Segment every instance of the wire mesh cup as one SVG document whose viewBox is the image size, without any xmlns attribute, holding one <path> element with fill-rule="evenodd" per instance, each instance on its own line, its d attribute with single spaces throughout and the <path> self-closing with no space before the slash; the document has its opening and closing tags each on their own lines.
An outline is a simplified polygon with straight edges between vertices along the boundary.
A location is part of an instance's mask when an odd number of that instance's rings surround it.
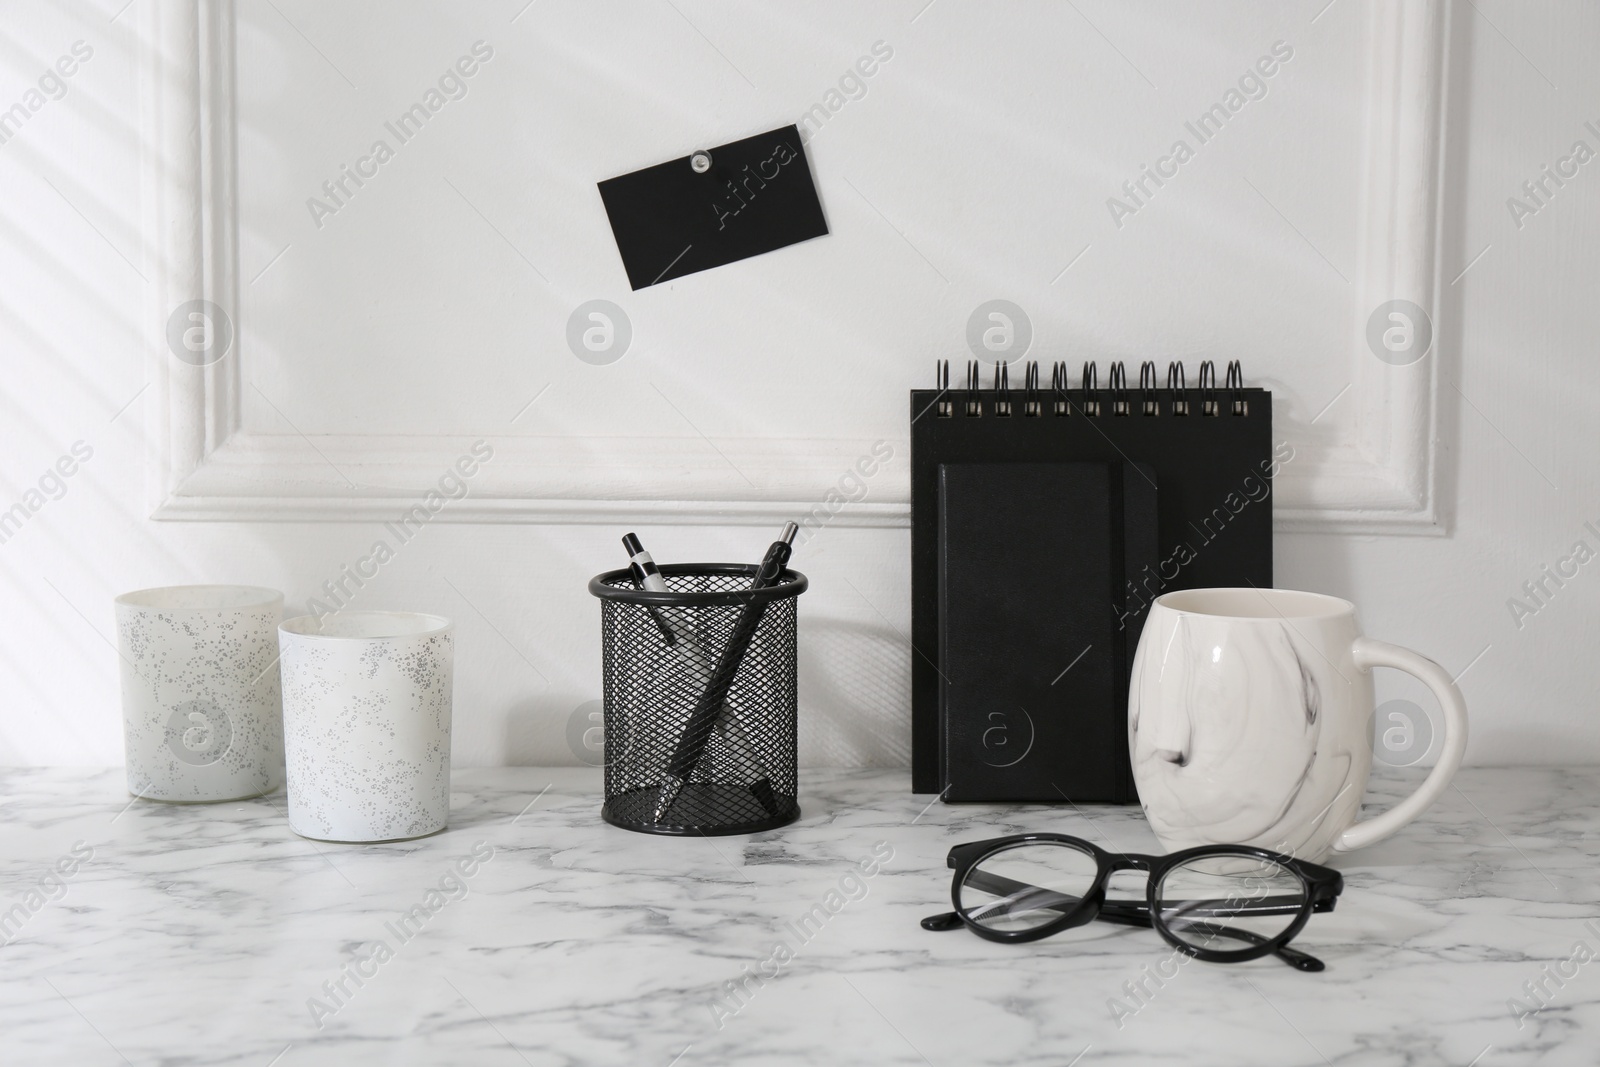
<svg viewBox="0 0 1600 1067">
<path fill-rule="evenodd" d="M 775 585 L 749 590 L 756 566 L 727 564 L 661 565 L 666 592 L 637 589 L 627 568 L 604 573 L 590 580 L 589 591 L 602 602 L 605 798 L 602 815 L 608 823 L 633 831 L 670 835 L 719 835 L 751 833 L 783 826 L 797 819 L 797 602 L 809 583 L 803 574 L 785 569 Z M 693 716 L 726 651 L 741 614 L 753 603 L 763 612 L 758 627 L 714 716 Z M 685 774 L 673 774 L 684 769 L 686 752 L 699 754 Z"/>
</svg>

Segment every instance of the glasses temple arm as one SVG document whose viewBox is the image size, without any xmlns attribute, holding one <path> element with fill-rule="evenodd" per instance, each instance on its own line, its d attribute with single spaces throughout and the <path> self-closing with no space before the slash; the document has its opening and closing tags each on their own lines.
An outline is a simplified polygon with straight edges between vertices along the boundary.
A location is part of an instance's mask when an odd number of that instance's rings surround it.
<svg viewBox="0 0 1600 1067">
<path fill-rule="evenodd" d="M 985 871 L 971 871 L 964 880 L 965 884 L 992 894 L 1003 899 L 990 902 L 977 908 L 967 909 L 972 913 L 978 913 L 997 904 L 1007 903 L 1013 898 L 1020 898 L 1028 901 L 1031 906 L 1066 912 L 1077 906 L 1083 898 L 1054 891 Z"/>
<path fill-rule="evenodd" d="M 1176 901 L 1171 903 L 1185 914 L 1218 916 L 1292 914 L 1304 907 L 1304 898 L 1297 896 L 1269 896 L 1242 903 L 1233 903 L 1226 900 Z M 1049 890 L 987 871 L 971 871 L 963 883 L 999 896 L 1015 897 L 1021 894 L 1039 894 L 1034 905 L 1064 912 L 1076 906 L 1082 898 Z M 1102 906 L 1102 915 L 1116 921 L 1138 925 L 1148 925 L 1148 905 L 1141 901 L 1107 901 Z"/>
<path fill-rule="evenodd" d="M 1189 922 L 1184 925 L 1184 930 L 1199 930 L 1212 939 L 1219 937 L 1228 937 L 1246 941 L 1255 945 L 1263 945 L 1272 940 L 1245 929 L 1203 922 Z M 1324 971 L 1325 965 L 1317 958 L 1286 946 L 1279 946 L 1271 953 L 1298 970 L 1309 972 Z"/>
</svg>

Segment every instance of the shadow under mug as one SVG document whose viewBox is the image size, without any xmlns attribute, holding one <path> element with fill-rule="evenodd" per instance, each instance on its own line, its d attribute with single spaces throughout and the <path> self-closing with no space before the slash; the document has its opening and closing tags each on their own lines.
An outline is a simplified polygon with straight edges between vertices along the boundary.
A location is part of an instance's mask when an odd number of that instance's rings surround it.
<svg viewBox="0 0 1600 1067">
<path fill-rule="evenodd" d="M 283 597 L 275 590 L 250 586 L 196 585 L 155 588 L 125 593 L 115 599 L 121 679 L 127 788 L 135 796 L 169 802 L 217 802 L 258 796 L 275 790 L 283 779 L 277 632 Z"/>
<path fill-rule="evenodd" d="M 421 837 L 445 829 L 449 813 L 453 661 L 453 622 L 430 614 L 368 611 L 293 618 L 280 625 L 289 824 L 302 837 L 335 842 L 375 842 Z"/>
<path fill-rule="evenodd" d="M 1169 851 L 1202 844 L 1239 843 L 1271 849 L 1314 862 L 1388 838 L 1415 818 L 1443 793 L 1460 765 L 1468 738 L 1465 702 L 1448 673 L 1434 661 L 1410 650 L 1360 635 L 1352 603 L 1328 595 L 1279 589 L 1223 588 L 1169 592 L 1154 600 L 1135 655 L 1129 697 L 1129 742 L 1135 783 L 1152 830 Z M 1414 675 L 1432 690 L 1444 712 L 1443 747 L 1435 766 L 1414 793 L 1380 816 L 1357 822 L 1370 771 L 1374 699 L 1371 667 L 1393 667 Z"/>
</svg>

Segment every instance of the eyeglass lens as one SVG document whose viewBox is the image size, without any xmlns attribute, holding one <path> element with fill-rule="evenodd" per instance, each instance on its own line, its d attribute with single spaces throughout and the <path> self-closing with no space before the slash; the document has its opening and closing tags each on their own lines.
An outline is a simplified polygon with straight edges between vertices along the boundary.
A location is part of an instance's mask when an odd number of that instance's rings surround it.
<svg viewBox="0 0 1600 1067">
<path fill-rule="evenodd" d="M 1242 856 L 1199 856 L 1167 871 L 1156 888 L 1155 898 L 1159 919 L 1173 936 L 1194 947 L 1226 952 L 1242 951 L 1283 934 L 1303 911 L 1307 898 L 1306 885 L 1295 872 L 1274 861 Z"/>
<path fill-rule="evenodd" d="M 1092 886 L 1099 870 L 1095 856 L 1065 842 L 1036 842 L 1004 849 L 984 858 L 968 872 L 958 891 L 958 907 L 969 921 L 998 932 L 1018 932 L 1034 929 L 1056 920 L 1075 908 Z"/>
</svg>

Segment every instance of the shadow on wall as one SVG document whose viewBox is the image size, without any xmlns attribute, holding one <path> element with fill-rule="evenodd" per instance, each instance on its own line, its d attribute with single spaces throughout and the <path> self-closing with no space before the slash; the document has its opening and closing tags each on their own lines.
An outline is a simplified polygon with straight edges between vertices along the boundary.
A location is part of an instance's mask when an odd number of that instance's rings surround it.
<svg viewBox="0 0 1600 1067">
<path fill-rule="evenodd" d="M 799 757 L 801 766 L 906 767 L 910 765 L 910 652 L 903 637 L 888 628 L 835 619 L 801 618 L 799 662 Z"/>
</svg>

